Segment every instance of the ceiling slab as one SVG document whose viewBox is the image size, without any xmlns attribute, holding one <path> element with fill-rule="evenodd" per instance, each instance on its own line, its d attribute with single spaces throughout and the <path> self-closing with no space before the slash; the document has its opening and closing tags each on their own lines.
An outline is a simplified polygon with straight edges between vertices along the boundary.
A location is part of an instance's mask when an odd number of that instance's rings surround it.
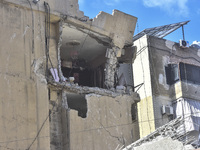
<svg viewBox="0 0 200 150">
<path fill-rule="evenodd" d="M 63 27 L 63 32 L 62 36 L 63 40 L 62 39 L 61 54 L 61 59 L 64 60 L 69 61 L 75 56 L 73 55 L 77 55 L 79 59 L 83 59 L 87 61 L 88 62 L 101 55 L 104 53 L 105 53 L 106 49 L 109 47 L 110 39 L 101 35 L 96 34 L 91 31 L 78 28 L 77 27 L 66 24 Z"/>
</svg>

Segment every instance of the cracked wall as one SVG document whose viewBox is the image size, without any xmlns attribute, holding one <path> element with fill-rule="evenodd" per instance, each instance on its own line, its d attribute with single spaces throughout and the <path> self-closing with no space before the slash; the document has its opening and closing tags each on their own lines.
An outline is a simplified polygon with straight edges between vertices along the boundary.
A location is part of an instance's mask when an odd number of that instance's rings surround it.
<svg viewBox="0 0 200 150">
<path fill-rule="evenodd" d="M 61 104 L 62 99 L 52 90 L 50 91 L 51 99 L 53 94 L 56 97 L 52 99 L 55 102 L 50 101 L 51 121 L 50 120 L 51 148 L 54 149 L 65 149 L 70 147 L 70 149 L 102 149 L 102 143 L 106 142 L 105 149 L 114 149 L 119 145 L 123 146 L 129 144 L 137 139 L 139 134 L 138 131 L 138 122 L 132 122 L 131 107 L 132 103 L 135 103 L 139 98 L 136 93 L 129 93 L 129 96 L 125 91 L 117 92 L 113 89 L 112 91 L 95 87 L 80 86 L 63 80 L 62 72 L 61 67 L 61 56 L 59 56 L 60 53 L 61 43 L 65 44 L 71 41 L 64 41 L 63 34 L 67 34 L 62 27 L 65 27 L 64 22 L 70 26 L 70 23 L 78 29 L 82 26 L 88 25 L 84 23 L 73 19 L 69 21 L 68 18 L 65 21 L 64 17 L 59 24 L 59 26 L 55 25 L 57 31 L 58 47 L 57 46 L 58 51 L 58 67 L 60 74 L 61 82 L 57 83 L 49 82 L 49 88 L 58 91 L 65 91 L 66 95 L 67 105 L 69 109 L 64 108 Z M 105 37 L 109 39 L 102 29 L 97 32 L 96 28 L 93 30 L 88 30 L 92 33 L 93 31 L 97 37 Z M 95 95 L 86 96 L 86 106 L 85 101 L 82 103 L 83 98 L 78 97 L 84 97 L 84 95 L 89 93 L 95 93 L 103 96 Z M 52 58 L 55 58 L 56 54 L 50 52 Z M 54 103 L 56 107 L 52 110 Z M 77 96 L 69 96 L 71 95 L 79 95 Z M 96 26 L 91 26 L 92 29 Z M 121 95 L 126 94 L 123 96 Z"/>
<path fill-rule="evenodd" d="M 133 99 L 129 96 L 119 96 L 114 98 L 92 94 L 88 94 L 90 95 L 86 95 L 87 104 L 88 108 L 87 117 L 85 118 L 78 117 L 78 112 L 74 110 L 70 109 L 70 130 L 71 150 L 75 150 L 79 149 L 86 150 L 88 149 L 99 150 L 103 149 L 112 150 L 120 146 L 127 145 L 138 139 L 139 131 L 137 122 L 132 123 L 131 108 L 131 104 L 133 103 Z"/>
<path fill-rule="evenodd" d="M 138 138 L 138 128 L 137 123 L 132 124 L 131 115 L 131 104 L 135 102 L 134 100 L 139 98 L 135 95 L 129 95 L 119 96 L 126 93 L 117 93 L 116 91 L 104 90 L 96 88 L 81 87 L 67 83 L 59 83 L 60 87 L 56 85 L 57 89 L 53 92 L 47 85 L 46 63 L 45 44 L 45 24 L 44 1 L 42 0 L 36 5 L 31 2 L 30 6 L 27 0 L 16 1 L 14 0 L 4 0 L 0 2 L 0 27 L 1 36 L 0 41 L 1 46 L 0 51 L 1 55 L 0 74 L 1 87 L 0 104 L 1 109 L 0 116 L 0 147 L 6 149 L 41 149 L 45 150 L 61 148 L 66 149 L 70 147 L 73 149 L 83 146 L 87 148 L 101 149 L 102 143 L 106 142 L 105 147 L 115 149 L 118 145 L 129 144 Z M 77 1 L 65 1 L 61 0 L 57 1 L 47 0 L 51 9 L 51 16 L 49 44 L 49 52 L 50 58 L 48 62 L 49 68 L 57 68 L 60 60 L 58 54 L 59 45 L 62 40 L 60 37 L 61 32 L 59 24 L 60 15 L 69 15 L 67 21 L 87 29 L 94 30 L 91 33 L 92 36 L 100 35 L 109 39 L 111 36 L 118 47 L 123 47 L 124 43 L 130 43 L 133 37 L 126 39 L 125 34 L 117 33 L 115 37 L 114 33 L 110 33 L 110 29 L 104 26 L 90 26 L 89 23 L 81 19 L 89 19 L 86 17 L 82 18 L 84 14 L 78 10 L 78 5 Z M 105 96 L 90 95 L 86 97 L 88 110 L 85 118 L 79 117 L 76 110 L 71 109 L 69 113 L 62 101 L 63 100 L 62 93 L 64 87 L 66 92 L 84 93 L 98 93 Z M 121 14 L 120 20 L 124 17 L 126 21 L 130 16 L 117 11 L 113 20 L 117 21 L 116 14 Z M 134 24 L 137 18 L 133 17 L 131 21 L 125 26 Z M 120 35 L 123 39 L 123 44 L 117 44 L 120 40 Z M 87 143 L 83 143 L 79 139 L 80 137 Z M 131 32 L 127 34 L 130 37 L 133 33 Z M 110 17 L 108 17 L 106 22 L 108 23 Z M 100 129 L 92 131 L 96 127 Z M 79 129 L 84 129 L 84 132 L 80 131 Z M 96 118 L 91 117 L 92 113 Z M 104 27 L 108 31 L 103 31 Z M 121 28 L 116 28 L 117 31 Z"/>
<path fill-rule="evenodd" d="M 49 110 L 50 118 L 49 116 L 50 128 L 50 146 L 51 150 L 62 149 L 70 149 L 70 145 L 69 131 L 69 123 L 70 125 L 69 118 L 69 112 L 68 107 L 66 101 L 67 100 L 66 93 L 61 91 L 51 89 L 50 92 Z"/>
<path fill-rule="evenodd" d="M 102 149 L 102 144 L 104 149 L 114 149 L 118 146 L 125 146 L 135 141 L 139 138 L 139 129 L 137 120 L 132 121 L 132 112 L 131 108 L 133 103 L 135 103 L 135 98 L 134 93 L 132 96 L 128 95 L 115 95 L 114 97 L 108 96 L 103 96 L 95 94 L 72 93 L 68 90 L 64 89 L 59 89 L 51 87 L 50 90 L 50 125 L 51 149 L 69 149 L 73 150 L 80 149 L 94 149 L 98 150 Z"/>
<path fill-rule="evenodd" d="M 52 21 L 58 21 L 60 17 L 59 18 L 60 14 L 66 15 L 78 18 L 84 18 L 88 19 L 89 18 L 85 17 L 83 12 L 79 10 L 78 0 L 56 0 L 58 1 L 50 0 L 41 0 L 36 4 L 32 3 L 32 0 L 30 0 L 33 10 L 42 11 L 44 12 L 45 11 L 44 6 L 44 2 L 47 2 L 50 6 L 51 10 L 51 14 L 56 15 L 52 17 Z M 3 0 L 3 2 L 17 5 L 21 7 L 25 7 L 29 9 L 30 9 L 30 5 L 28 1 L 26 0 L 22 0 L 18 1 L 14 0 Z"/>
<path fill-rule="evenodd" d="M 134 33 L 136 23 L 137 19 L 136 17 L 126 14 L 118 10 L 113 10 L 113 14 L 111 15 L 107 13 L 103 12 L 100 12 L 94 20 L 93 22 L 93 26 L 95 26 L 104 30 L 108 32 L 110 37 L 111 37 L 113 44 L 117 47 L 121 49 L 125 46 L 123 45 L 132 45 L 133 40 L 132 37 Z"/>
<path fill-rule="evenodd" d="M 136 93 L 125 93 L 125 91 L 118 92 L 114 89 L 108 90 L 95 87 L 80 86 L 66 81 L 58 83 L 49 82 L 49 87 L 53 89 L 62 90 L 66 92 L 66 100 L 68 101 L 67 106 L 70 108 L 65 111 L 61 105 L 57 105 L 52 115 L 52 120 L 50 121 L 51 131 L 51 145 L 52 149 L 65 148 L 67 147 L 73 150 L 80 149 L 114 149 L 120 146 L 127 145 L 136 140 L 139 134 L 137 121 L 133 123 L 132 120 L 131 108 L 132 104 L 136 102 L 138 98 Z M 61 42 L 64 46 L 71 41 L 85 42 L 87 37 L 91 38 L 91 34 L 95 33 L 95 39 L 108 42 L 108 46 L 114 46 L 115 44 L 119 47 L 114 48 L 116 55 L 121 56 L 121 50 L 125 44 L 132 44 L 132 36 L 133 32 L 129 32 L 130 28 L 134 30 L 135 26 L 136 18 L 128 15 L 121 12 L 115 11 L 115 16 L 110 15 L 104 16 L 107 23 L 112 22 L 119 22 L 123 20 L 129 20 L 124 26 L 120 25 L 115 28 L 116 34 L 111 32 L 111 28 L 99 25 L 96 21 L 83 23 L 73 18 L 63 18 L 60 23 L 58 43 L 58 55 L 60 54 L 61 44 Z M 71 40 L 72 35 L 67 31 L 69 26 L 74 26 L 73 30 L 76 29 L 75 33 L 81 31 L 86 35 L 83 41 L 78 41 L 79 37 Z M 60 77 L 63 78 L 62 74 L 60 56 L 58 57 Z M 84 46 L 80 44 L 82 51 L 84 50 Z M 90 94 L 92 95 L 87 95 L 89 93 L 95 93 L 101 95 Z M 86 104 L 84 98 L 79 98 L 85 96 L 86 93 Z M 63 100 L 59 99 L 57 104 L 59 104 Z M 125 29 L 123 31 L 119 30 L 120 27 Z M 62 138 L 58 135 L 67 135 Z M 115 73 L 107 73 L 112 76 Z M 67 40 L 69 35 L 71 35 L 68 41 Z M 53 107 L 52 102 L 49 106 Z M 122 40 L 122 43 L 116 43 L 118 42 Z M 69 49 L 66 47 L 65 51 Z M 70 96 L 72 95 L 79 95 L 77 96 Z M 112 43 L 110 39 L 113 39 Z M 54 98 L 55 101 L 58 98 Z M 118 13 L 119 19 L 117 16 Z M 108 19 L 111 17 L 111 20 Z"/>
<path fill-rule="evenodd" d="M 154 114 L 153 107 L 153 100 L 151 84 L 152 83 L 151 80 L 150 76 L 151 74 L 150 69 L 149 58 L 149 54 L 147 44 L 148 46 L 147 37 L 146 35 L 134 42 L 134 46 L 138 46 L 137 47 L 136 59 L 134 60 L 133 67 L 134 86 L 144 83 L 145 84 L 140 87 L 142 88 L 136 88 L 137 91 L 140 96 L 141 100 L 138 104 L 137 102 L 138 110 L 138 117 L 140 134 L 140 138 L 141 138 L 149 134 L 155 130 Z"/>
<path fill-rule="evenodd" d="M 16 7 L 12 5 L 8 5 L 2 1 L 0 3 L 0 34 L 1 32 L 0 41 L 0 61 L 1 59 L 0 68 L 0 84 L 1 82 L 0 91 L 0 134 L 0 149 L 28 149 L 29 145 L 33 149 L 42 149 L 46 150 L 50 149 L 50 143 L 49 138 L 37 138 L 34 140 L 37 134 L 49 112 L 48 103 L 48 89 L 46 83 L 46 79 L 39 73 L 45 72 L 42 64 L 45 57 L 45 53 L 44 25 L 44 16 L 42 13 L 34 12 L 34 36 L 32 32 L 32 12 L 26 8 Z M 39 135 L 39 137 L 49 136 L 49 124 L 47 120 L 44 125 Z M 33 43 L 33 38 L 34 40 L 34 46 Z"/>
<path fill-rule="evenodd" d="M 193 48 L 180 48 L 178 43 L 155 37 L 145 35 L 134 42 L 134 46 L 137 46 L 137 55 L 133 65 L 134 82 L 136 86 L 141 83 L 145 84 L 138 90 L 141 100 L 138 104 L 138 116 L 140 124 L 140 137 L 143 137 L 148 134 L 152 132 L 157 128 L 169 122 L 173 117 L 173 115 L 170 116 L 166 115 L 162 115 L 161 110 L 161 106 L 165 105 L 172 106 L 172 102 L 181 97 L 189 98 L 190 99 L 199 100 L 199 94 L 198 90 L 200 85 L 179 81 L 171 85 L 167 84 L 166 72 L 165 67 L 169 64 L 177 64 L 181 62 L 194 65 L 196 66 L 200 66 L 199 58 L 198 54 L 198 50 Z"/>
<path fill-rule="evenodd" d="M 181 97 L 186 98 L 188 98 L 194 100 L 199 100 L 200 94 L 198 91 L 199 87 L 199 84 L 195 84 L 185 81 L 179 81 L 171 85 L 167 84 L 166 72 L 165 67 L 169 64 L 177 64 L 181 62 L 188 64 L 191 64 L 196 66 L 200 66 L 200 62 L 198 62 L 199 58 L 198 54 L 198 50 L 194 48 L 180 48 L 178 43 L 162 39 L 151 37 L 150 36 L 148 40 L 149 42 L 149 49 L 150 55 L 149 60 L 151 65 L 150 66 L 153 73 L 151 76 L 152 80 L 152 89 L 154 97 L 154 112 L 155 118 L 163 118 L 155 121 L 156 128 L 170 121 L 171 117 L 170 117 L 166 115 L 162 116 L 160 109 L 162 105 L 172 105 L 172 101 L 176 100 Z"/>
</svg>

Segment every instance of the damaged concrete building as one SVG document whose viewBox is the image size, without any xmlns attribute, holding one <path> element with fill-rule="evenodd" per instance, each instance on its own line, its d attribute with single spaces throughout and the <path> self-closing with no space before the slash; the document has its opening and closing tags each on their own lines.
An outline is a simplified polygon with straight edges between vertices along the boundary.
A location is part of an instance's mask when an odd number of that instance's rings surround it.
<svg viewBox="0 0 200 150">
<path fill-rule="evenodd" d="M 199 102 L 200 64 L 199 60 L 200 54 L 198 48 L 181 46 L 177 43 L 161 38 L 189 22 L 185 22 L 147 29 L 133 37 L 137 18 L 114 9 L 113 14 L 100 12 L 95 19 L 90 19 L 79 9 L 78 0 L 39 0 L 1 0 L 0 5 L 0 45 L 1 58 L 0 71 L 0 105 L 1 109 L 0 122 L 0 149 L 31 149 L 45 150 L 66 149 L 74 150 L 85 149 L 90 149 L 94 150 L 123 148 L 141 138 L 136 144 L 147 141 L 156 135 L 169 132 L 160 132 L 161 127 L 176 118 L 184 117 L 182 124 L 184 128 L 184 135 L 199 136 L 200 113 Z M 189 144 L 199 145 L 192 140 Z"/>
<path fill-rule="evenodd" d="M 22 0 L 18 1 L 14 0 L 1 0 L 0 5 L 0 50 L 1 54 L 0 75 L 0 105 L 1 109 L 0 122 L 0 149 L 36 149 L 41 150 L 68 149 L 72 150 L 85 149 L 92 149 L 96 150 L 105 149 L 114 149 L 118 146 L 128 145 L 139 138 L 139 131 L 137 121 L 135 123 L 135 105 L 139 101 L 139 97 L 133 88 L 132 64 L 134 56 L 133 38 L 137 18 L 114 9 L 112 16 L 111 15 L 101 11 L 94 20 L 84 16 L 83 12 L 79 11 L 78 0 L 39 0 Z"/>
<path fill-rule="evenodd" d="M 133 64 L 134 85 L 141 85 L 135 90 L 140 94 L 141 101 L 137 104 L 138 108 L 138 118 L 140 133 L 140 138 L 146 137 L 146 141 L 151 134 L 151 133 L 161 126 L 168 124 L 172 120 L 176 118 L 183 117 L 184 122 L 180 128 L 184 128 L 180 134 L 185 138 L 187 144 L 192 144 L 196 147 L 200 146 L 199 140 L 200 112 L 200 95 L 199 91 L 200 85 L 200 47 L 193 45 L 189 46 L 186 41 L 186 40 L 182 40 L 178 43 L 163 39 L 165 36 L 188 23 L 189 21 L 177 23 L 146 29 L 134 36 L 134 45 L 137 49 L 136 58 Z M 189 139 L 188 136 L 193 136 L 193 140 Z M 183 31 L 183 39 L 184 39 L 184 29 Z"/>
</svg>

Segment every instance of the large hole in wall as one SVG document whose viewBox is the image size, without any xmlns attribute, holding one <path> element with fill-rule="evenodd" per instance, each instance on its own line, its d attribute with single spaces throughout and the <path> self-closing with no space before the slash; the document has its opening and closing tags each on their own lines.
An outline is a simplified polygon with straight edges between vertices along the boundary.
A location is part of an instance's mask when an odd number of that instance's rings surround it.
<svg viewBox="0 0 200 150">
<path fill-rule="evenodd" d="M 118 69 L 118 73 L 117 80 L 117 82 L 118 80 L 117 85 L 121 85 L 126 87 L 128 89 L 133 89 L 134 85 L 133 80 L 133 73 L 132 64 L 130 63 L 119 63 Z"/>
<path fill-rule="evenodd" d="M 93 32 L 87 29 L 83 29 L 79 27 L 75 27 L 74 25 L 64 24 L 63 26 L 62 41 L 62 45 L 60 49 L 61 67 L 62 72 L 65 78 L 69 81 L 74 78 L 73 82 L 81 86 L 97 87 L 102 88 L 107 88 L 105 85 L 105 65 L 107 60 L 106 55 L 107 48 L 111 48 L 111 39 L 107 37 Z M 114 76 L 115 80 L 114 87 L 121 86 L 124 86 L 129 88 L 133 88 L 132 63 L 134 58 L 135 48 L 129 45 L 124 47 L 122 56 L 118 58 L 117 70 Z M 120 89 L 125 89 L 122 87 L 120 87 Z M 109 76 L 110 74 L 106 75 Z"/>
<path fill-rule="evenodd" d="M 68 25 L 64 25 L 63 30 L 62 38 L 61 55 L 61 66 L 62 72 L 65 78 L 69 79 L 70 77 L 74 77 L 74 83 L 76 83 L 81 86 L 97 87 L 104 88 L 105 88 L 104 82 L 105 80 L 105 74 L 104 72 L 106 60 L 105 54 L 106 56 L 106 51 L 109 46 L 109 39 L 91 32 L 91 31 L 87 30 L 79 29 L 73 26 Z"/>
<path fill-rule="evenodd" d="M 84 118 L 88 117 L 87 116 L 87 102 L 85 98 L 85 95 L 73 94 L 67 94 L 67 99 L 68 107 L 71 109 L 78 111 L 78 116 Z"/>
</svg>

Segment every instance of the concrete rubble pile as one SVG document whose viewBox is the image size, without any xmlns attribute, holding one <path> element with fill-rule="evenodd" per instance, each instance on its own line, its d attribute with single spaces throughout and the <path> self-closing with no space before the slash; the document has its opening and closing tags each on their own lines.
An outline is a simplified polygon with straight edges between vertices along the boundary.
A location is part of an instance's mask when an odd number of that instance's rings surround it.
<svg viewBox="0 0 200 150">
<path fill-rule="evenodd" d="M 184 119 L 183 117 L 179 117 L 164 125 L 160 127 L 150 134 L 143 138 L 142 138 L 128 146 L 123 149 L 124 150 L 152 150 L 150 149 L 159 150 L 188 150 L 195 149 L 192 145 L 198 146 L 194 144 L 195 142 L 196 144 L 197 140 L 195 137 L 189 136 L 189 134 L 188 133 L 184 133 L 184 126 L 183 128 L 184 123 Z"/>
</svg>

